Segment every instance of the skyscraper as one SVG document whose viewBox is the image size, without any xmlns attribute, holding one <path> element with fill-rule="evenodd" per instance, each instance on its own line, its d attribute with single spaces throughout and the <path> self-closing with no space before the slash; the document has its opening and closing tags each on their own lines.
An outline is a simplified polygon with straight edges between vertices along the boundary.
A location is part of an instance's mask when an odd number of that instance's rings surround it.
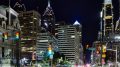
<svg viewBox="0 0 120 67">
<path fill-rule="evenodd" d="M 39 60 L 43 60 L 45 56 L 44 57 L 45 53 L 49 52 L 48 51 L 48 47 L 51 43 L 52 47 L 52 50 L 53 52 L 57 50 L 55 49 L 58 49 L 58 46 L 56 38 L 48 32 L 43 32 L 36 34 L 38 35 L 37 40 L 37 45 L 36 43 L 37 49 L 36 51 L 37 55 L 37 59 Z"/>
<path fill-rule="evenodd" d="M 113 9 L 112 0 L 104 0 L 103 13 L 104 17 L 103 15 L 103 21 L 104 19 L 103 23 L 104 29 L 103 27 L 104 31 L 103 35 L 108 38 L 109 38 L 110 34 L 114 33 L 114 29 L 113 18 Z"/>
<path fill-rule="evenodd" d="M 54 29 L 55 23 L 55 16 L 52 8 L 50 4 L 50 0 L 48 0 L 48 4 L 44 13 L 42 17 L 42 28 L 43 26 L 46 30 L 47 31 L 48 31 L 52 34 L 54 35 L 55 32 L 54 31 L 55 27 Z"/>
<path fill-rule="evenodd" d="M 112 51 L 111 50 L 115 50 L 116 46 L 119 45 L 118 41 L 119 43 L 119 38 L 116 37 L 119 37 L 119 30 L 120 32 L 119 27 L 119 19 L 116 23 L 116 25 L 114 25 L 113 18 L 114 18 L 113 15 L 113 9 L 112 0 L 104 0 L 104 3 L 103 8 L 101 14 L 101 20 L 102 18 L 101 23 L 101 30 L 99 34 L 100 35 L 99 38 L 99 40 L 102 36 L 102 40 L 98 41 L 96 41 L 96 47 L 98 42 L 98 44 L 103 50 L 103 46 L 106 46 L 107 52 L 106 51 L 103 55 L 102 53 L 104 52 L 102 52 L 98 54 L 102 54 L 102 59 L 100 59 L 100 63 L 103 59 L 103 62 L 105 60 L 106 61 L 111 60 L 109 61 L 114 61 L 115 59 L 115 53 L 116 52 Z M 112 49 L 110 50 L 108 50 L 108 49 Z M 101 44 L 104 43 L 106 44 Z M 118 46 L 117 48 L 119 48 Z"/>
<path fill-rule="evenodd" d="M 21 48 L 24 48 L 20 50 L 25 51 L 22 53 L 24 54 L 21 55 L 28 55 L 26 54 L 29 53 L 30 54 L 35 51 L 36 41 L 37 37 L 37 33 L 39 33 L 40 32 L 41 18 L 40 14 L 38 12 L 34 11 L 28 11 L 24 12 L 21 12 L 19 15 L 20 24 L 21 30 Z M 24 53 L 24 52 L 28 52 L 26 53 Z M 24 49 L 25 48 L 27 49 Z"/>
<path fill-rule="evenodd" d="M 58 26 L 58 45 L 60 52 L 60 53 L 64 54 L 67 59 L 76 63 L 76 62 L 79 63 L 80 61 L 80 51 L 81 47 L 80 49 L 81 43 L 81 25 L 65 25 L 61 26 Z"/>
</svg>

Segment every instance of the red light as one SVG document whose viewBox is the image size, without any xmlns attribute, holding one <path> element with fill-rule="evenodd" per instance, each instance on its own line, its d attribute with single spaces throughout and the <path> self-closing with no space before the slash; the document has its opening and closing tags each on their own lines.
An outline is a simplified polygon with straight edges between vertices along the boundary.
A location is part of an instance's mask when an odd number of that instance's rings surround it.
<svg viewBox="0 0 120 67">
<path fill-rule="evenodd" d="M 16 38 L 19 39 L 19 32 L 14 33 L 16 34 Z"/>
</svg>

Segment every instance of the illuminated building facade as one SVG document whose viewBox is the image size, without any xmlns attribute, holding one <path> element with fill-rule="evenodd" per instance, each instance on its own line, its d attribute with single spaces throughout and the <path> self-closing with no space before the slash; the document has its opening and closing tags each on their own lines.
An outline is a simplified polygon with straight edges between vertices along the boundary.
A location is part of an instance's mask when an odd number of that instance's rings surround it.
<svg viewBox="0 0 120 67">
<path fill-rule="evenodd" d="M 48 0 L 48 4 L 44 13 L 42 17 L 42 28 L 43 26 L 46 30 L 47 31 L 48 31 L 52 34 L 54 35 L 55 31 L 54 33 L 55 25 L 55 17 L 54 13 L 50 4 L 50 1 Z"/>
<path fill-rule="evenodd" d="M 100 63 L 105 64 L 107 60 L 106 61 L 106 57 L 108 57 L 107 53 L 106 55 L 107 48 L 106 50 L 107 46 L 105 46 L 109 43 L 102 41 L 96 41 L 93 43 L 93 48 L 94 46 L 95 50 L 93 50 L 92 55 L 93 55 L 93 59 L 91 59 L 92 63 L 95 63 L 102 64 Z"/>
<path fill-rule="evenodd" d="M 4 66 L 4 64 L 8 64 L 9 65 L 13 59 L 14 60 L 15 60 L 19 57 L 17 57 L 19 54 L 20 53 L 16 50 L 20 49 L 18 47 L 17 49 L 18 45 L 16 47 L 15 39 L 16 39 L 15 36 L 16 35 L 15 32 L 19 32 L 20 30 L 20 26 L 18 18 L 18 13 L 9 6 L 9 7 L 4 6 L 0 6 L 0 23 L 1 21 L 0 28 L 0 48 L 1 52 L 0 50 L 0 56 L 1 60 L 0 61 L 2 62 L 2 66 Z"/>
<path fill-rule="evenodd" d="M 38 60 L 42 60 L 44 56 L 45 50 L 47 53 L 47 49 L 49 44 L 49 38 L 50 34 L 48 33 L 39 33 L 37 39 L 37 45 L 36 43 L 37 49 L 36 50 L 37 58 Z"/>
<path fill-rule="evenodd" d="M 120 28 L 119 30 L 120 26 L 119 22 L 120 22 L 118 18 L 118 22 L 117 20 L 116 25 L 114 25 L 113 18 L 114 18 L 113 15 L 113 9 L 112 0 L 104 0 L 104 4 L 101 14 L 101 20 L 102 18 L 101 23 L 101 31 L 97 34 L 99 34 L 98 37 L 98 41 L 95 42 L 99 42 L 101 45 L 100 44 L 101 49 L 103 49 L 101 46 L 103 45 L 102 42 L 106 42 L 106 51 L 107 49 L 106 53 L 106 57 L 104 58 L 106 62 L 109 61 L 116 61 L 116 55 L 118 53 L 120 53 L 119 47 L 120 49 L 119 44 L 119 40 L 120 42 L 119 36 L 120 38 L 119 32 L 120 34 Z M 117 53 L 116 53 L 116 49 L 117 49 Z M 101 51 L 100 55 L 102 53 Z M 118 57 L 120 56 L 118 55 L 117 55 Z M 120 59 L 119 57 L 118 59 Z M 97 43 L 96 44 L 97 46 Z M 116 47 L 117 45 L 117 48 Z"/>
<path fill-rule="evenodd" d="M 48 47 L 51 43 L 52 47 L 52 51 L 57 51 L 58 49 L 57 39 L 52 35 L 48 32 L 43 32 L 36 34 L 38 35 L 37 40 L 37 45 L 36 43 L 37 49 L 36 48 L 37 57 L 38 60 L 43 60 L 44 56 L 45 58 L 44 54 L 48 52 Z"/>
<path fill-rule="evenodd" d="M 118 60 L 117 59 L 120 59 L 120 58 L 118 58 L 120 55 L 118 55 L 118 53 L 120 53 L 119 47 L 120 49 L 119 44 L 119 40 L 120 42 L 119 37 L 120 36 L 119 33 L 120 33 L 119 26 L 119 22 L 120 22 L 118 18 L 118 22 L 117 20 L 116 25 L 113 25 L 113 12 L 112 8 L 113 8 L 112 4 L 112 0 L 105 0 L 105 3 L 104 8 L 105 6 L 104 10 L 106 9 L 106 11 L 104 11 L 104 18 L 104 23 L 107 23 L 105 24 L 106 28 L 105 30 L 107 30 L 105 32 L 106 36 L 105 34 L 106 38 L 108 33 L 109 33 L 108 37 L 109 35 L 109 41 L 107 38 L 106 42 L 107 40 L 108 42 L 107 46 L 106 44 L 108 51 L 107 49 L 106 56 L 106 60 L 114 61 Z M 116 60 L 116 51 L 112 51 L 115 50 L 117 50 L 117 58 Z M 113 49 L 111 50 L 108 49 Z"/>
<path fill-rule="evenodd" d="M 80 63 L 80 49 L 82 52 L 81 48 L 82 50 L 81 43 L 81 25 L 64 25 L 62 26 L 58 26 L 58 48 L 59 46 L 60 53 L 64 54 L 67 59 L 76 63 Z M 81 54 L 82 56 L 82 53 Z"/>
<path fill-rule="evenodd" d="M 58 27 L 64 25 L 65 25 L 65 21 L 58 21 L 60 22 L 56 22 L 55 25 L 55 35 L 54 35 L 58 40 Z"/>
<path fill-rule="evenodd" d="M 21 55 L 27 55 L 31 56 L 31 53 L 35 51 L 36 41 L 37 37 L 37 33 L 39 33 L 40 32 L 41 18 L 40 14 L 38 12 L 34 11 L 27 11 L 25 12 L 21 12 L 19 15 L 20 24 L 21 30 L 21 50 L 23 54 Z"/>
<path fill-rule="evenodd" d="M 113 37 L 112 35 L 113 38 L 111 38 L 115 41 L 114 42 L 112 46 L 112 49 L 115 50 L 116 50 L 116 46 L 117 47 L 117 61 L 120 62 L 120 45 L 119 47 L 120 41 L 120 16 L 116 23 L 115 29 L 115 33 Z M 111 53 L 114 54 L 111 56 L 115 57 L 116 53 L 116 52 Z M 115 58 L 112 60 L 116 60 Z"/>
<path fill-rule="evenodd" d="M 104 0 L 103 14 L 103 18 L 104 22 L 103 20 L 104 26 L 103 30 L 104 28 L 104 36 L 108 38 L 109 38 L 110 34 L 112 34 L 114 31 L 113 16 L 113 9 L 112 0 Z"/>
</svg>

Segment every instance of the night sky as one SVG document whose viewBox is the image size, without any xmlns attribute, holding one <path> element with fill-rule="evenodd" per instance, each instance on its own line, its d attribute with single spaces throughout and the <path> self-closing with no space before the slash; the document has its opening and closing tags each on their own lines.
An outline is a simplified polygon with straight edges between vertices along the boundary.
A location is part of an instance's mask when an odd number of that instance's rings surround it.
<svg viewBox="0 0 120 67">
<path fill-rule="evenodd" d="M 67 22 L 67 24 L 73 24 L 75 20 L 77 20 L 81 23 L 83 28 L 82 27 L 83 33 L 83 44 L 89 44 L 91 45 L 93 41 L 97 39 L 97 33 L 99 29 L 99 25 L 100 19 L 99 14 L 101 10 L 102 6 L 103 0 L 51 0 L 51 5 L 54 11 L 56 19 L 56 21 L 63 21 L 63 20 Z M 45 9 L 47 5 L 47 1 L 49 0 L 21 0 L 21 3 L 24 3 L 26 7 L 27 10 L 35 10 L 39 11 L 41 15 L 42 15 L 45 10 Z M 118 0 L 113 0 L 114 14 L 114 18 L 115 16 L 114 21 L 116 21 L 117 20 L 119 15 L 118 14 L 118 2 L 119 4 Z M 8 1 L 10 0 L 0 0 L 1 1 L 0 4 L 8 5 Z M 13 5 L 14 5 L 16 1 L 20 1 L 18 0 L 11 0 L 11 7 L 13 7 Z"/>
</svg>

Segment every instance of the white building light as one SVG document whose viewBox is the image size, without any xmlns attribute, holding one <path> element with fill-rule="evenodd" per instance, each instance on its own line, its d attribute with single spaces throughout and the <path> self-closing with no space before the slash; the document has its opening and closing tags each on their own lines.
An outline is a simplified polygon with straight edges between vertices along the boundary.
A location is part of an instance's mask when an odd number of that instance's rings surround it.
<svg viewBox="0 0 120 67">
<path fill-rule="evenodd" d="M 120 36 L 115 36 L 115 39 L 120 39 Z"/>
<path fill-rule="evenodd" d="M 74 34 L 73 36 L 72 34 L 71 38 L 75 38 Z"/>
<path fill-rule="evenodd" d="M 34 20 L 37 20 L 37 18 L 34 18 Z"/>
<path fill-rule="evenodd" d="M 47 27 L 48 27 L 48 24 L 46 23 L 43 24 Z"/>
<path fill-rule="evenodd" d="M 48 40 L 39 40 L 39 42 L 48 42 Z"/>
<path fill-rule="evenodd" d="M 34 22 L 29 22 L 32 23 Z"/>
<path fill-rule="evenodd" d="M 101 10 L 100 15 L 101 19 L 103 16 L 103 12 Z"/>
</svg>

